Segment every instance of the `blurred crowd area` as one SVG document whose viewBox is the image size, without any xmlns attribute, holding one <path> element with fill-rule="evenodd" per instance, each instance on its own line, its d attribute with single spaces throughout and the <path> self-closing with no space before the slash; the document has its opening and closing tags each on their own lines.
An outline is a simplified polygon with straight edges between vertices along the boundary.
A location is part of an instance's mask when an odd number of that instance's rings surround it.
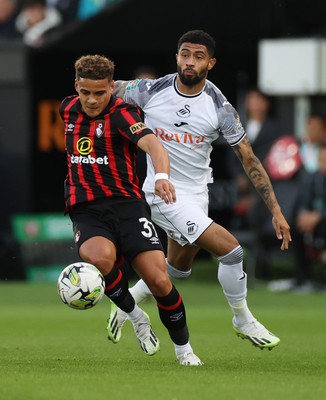
<svg viewBox="0 0 326 400">
<path fill-rule="evenodd" d="M 285 131 L 275 111 L 275 97 L 269 96 L 256 87 L 247 89 L 241 106 L 242 112 L 240 116 L 255 154 L 263 164 L 271 180 L 277 198 L 284 214 L 291 228 L 292 242 L 289 251 L 280 252 L 280 242 L 276 237 L 270 212 L 244 172 L 241 164 L 232 150 L 228 148 L 226 159 L 226 169 L 229 174 L 226 199 L 229 203 L 229 218 L 226 224 L 247 251 L 247 263 L 252 277 L 269 283 L 268 287 L 273 291 L 292 290 L 299 292 L 324 291 L 326 282 L 326 112 L 311 109 L 306 119 L 303 135 L 299 137 L 292 132 Z M 216 195 L 212 197 L 210 207 L 213 213 Z M 212 186 L 212 196 L 218 186 L 218 182 Z M 220 211 L 224 213 L 220 203 Z"/>
<path fill-rule="evenodd" d="M 0 41 L 6 41 L 11 40 L 20 41 L 31 47 L 39 47 L 48 39 L 64 27 L 74 25 L 87 19 L 123 0 L 0 0 Z"/>
</svg>

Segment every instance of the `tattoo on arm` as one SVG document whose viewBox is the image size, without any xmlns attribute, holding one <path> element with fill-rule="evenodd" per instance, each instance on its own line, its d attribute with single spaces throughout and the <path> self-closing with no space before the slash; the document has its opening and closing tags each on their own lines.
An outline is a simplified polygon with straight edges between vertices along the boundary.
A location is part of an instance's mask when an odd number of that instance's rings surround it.
<svg viewBox="0 0 326 400">
<path fill-rule="evenodd" d="M 254 154 L 248 138 L 244 138 L 242 145 L 238 145 L 234 146 L 234 150 L 237 156 L 241 162 L 245 171 L 255 188 L 262 198 L 270 211 L 272 211 L 277 204 L 278 204 L 275 195 L 271 182 L 266 171 L 258 158 Z"/>
</svg>

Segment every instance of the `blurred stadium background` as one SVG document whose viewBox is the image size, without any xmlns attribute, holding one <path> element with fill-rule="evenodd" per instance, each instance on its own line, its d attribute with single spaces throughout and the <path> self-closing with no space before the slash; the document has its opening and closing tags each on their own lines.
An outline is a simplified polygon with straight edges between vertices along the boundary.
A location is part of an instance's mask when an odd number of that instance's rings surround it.
<svg viewBox="0 0 326 400">
<path fill-rule="evenodd" d="M 73 63 L 76 57 L 89 53 L 105 54 L 116 62 L 115 79 L 131 79 L 138 68 L 145 65 L 153 67 L 161 75 L 175 71 L 176 42 L 180 35 L 189 29 L 204 29 L 217 40 L 217 65 L 210 73 L 209 77 L 223 92 L 232 104 L 241 111 L 243 95 L 248 87 L 258 84 L 259 68 L 259 42 L 264 39 L 326 39 L 326 1 L 260 0 L 224 2 L 184 0 L 155 2 L 147 0 L 117 0 L 91 18 L 68 23 L 39 48 L 30 48 L 17 41 L 1 40 L 0 45 L 0 166 L 1 173 L 0 220 L 0 279 L 53 280 L 57 269 L 76 259 L 71 239 L 72 233 L 69 221 L 63 218 L 63 181 L 66 175 L 62 128 L 57 112 L 58 105 L 62 98 L 74 92 L 74 78 Z M 296 128 L 296 94 L 276 95 L 276 112 L 285 132 L 293 133 Z M 212 155 L 215 179 L 224 181 L 228 179 L 228 172 L 225 166 L 223 145 L 216 144 Z M 326 109 L 325 90 L 316 89 L 313 93 L 303 93 L 304 100 L 318 112 Z M 216 211 L 222 223 L 227 224 L 230 211 L 228 194 L 224 191 L 219 198 L 226 197 L 210 211 Z M 38 275 L 32 267 L 46 266 Z"/>
</svg>

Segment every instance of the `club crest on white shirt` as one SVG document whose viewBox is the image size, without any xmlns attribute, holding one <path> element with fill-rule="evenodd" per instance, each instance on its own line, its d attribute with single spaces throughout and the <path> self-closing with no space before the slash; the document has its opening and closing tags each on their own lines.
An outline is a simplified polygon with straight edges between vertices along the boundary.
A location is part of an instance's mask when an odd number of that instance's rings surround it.
<svg viewBox="0 0 326 400">
<path fill-rule="evenodd" d="M 184 118 L 188 118 L 190 115 L 190 105 L 186 104 L 186 105 L 177 111 L 176 113 L 179 117 Z"/>
</svg>

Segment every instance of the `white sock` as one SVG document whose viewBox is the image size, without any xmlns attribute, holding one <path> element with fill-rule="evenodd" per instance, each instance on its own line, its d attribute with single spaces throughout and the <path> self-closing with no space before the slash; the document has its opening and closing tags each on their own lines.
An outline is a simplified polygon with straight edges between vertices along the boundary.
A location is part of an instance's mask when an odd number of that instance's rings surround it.
<svg viewBox="0 0 326 400">
<path fill-rule="evenodd" d="M 143 314 L 143 312 L 137 304 L 136 304 L 133 310 L 129 313 L 127 313 L 128 317 L 129 320 L 133 323 L 137 322 Z"/>
<path fill-rule="evenodd" d="M 166 258 L 166 261 L 167 271 L 170 278 L 183 279 L 188 278 L 190 275 L 192 271 L 190 267 L 190 269 L 186 271 L 182 271 L 177 269 L 170 264 L 169 263 Z"/>
<path fill-rule="evenodd" d="M 152 294 L 150 290 L 146 284 L 141 278 L 133 287 L 129 288 L 130 293 L 131 293 L 135 300 L 136 304 L 138 304 L 146 298 Z M 179 278 L 177 279 L 187 278 L 191 273 L 191 269 L 187 271 L 180 271 L 178 270 L 168 263 L 167 258 L 166 260 L 167 269 L 168 275 L 172 278 Z"/>
<path fill-rule="evenodd" d="M 129 290 L 133 297 L 134 297 L 136 304 L 138 304 L 142 301 L 147 297 L 151 295 L 153 295 L 152 294 L 145 282 L 141 279 L 139 280 L 138 280 L 136 284 L 132 287 Z"/>
<path fill-rule="evenodd" d="M 193 352 L 193 350 L 189 342 L 184 345 L 180 345 L 174 344 L 175 352 L 177 358 L 181 357 L 183 355 L 188 352 Z"/>
<path fill-rule="evenodd" d="M 234 315 L 237 326 L 240 326 L 254 319 L 254 317 L 250 311 L 247 305 L 246 297 L 247 293 L 247 276 L 243 269 L 243 263 L 241 262 L 231 265 L 227 265 L 220 262 L 218 270 L 218 279 L 223 289 L 224 294 L 227 300 Z"/>
</svg>

